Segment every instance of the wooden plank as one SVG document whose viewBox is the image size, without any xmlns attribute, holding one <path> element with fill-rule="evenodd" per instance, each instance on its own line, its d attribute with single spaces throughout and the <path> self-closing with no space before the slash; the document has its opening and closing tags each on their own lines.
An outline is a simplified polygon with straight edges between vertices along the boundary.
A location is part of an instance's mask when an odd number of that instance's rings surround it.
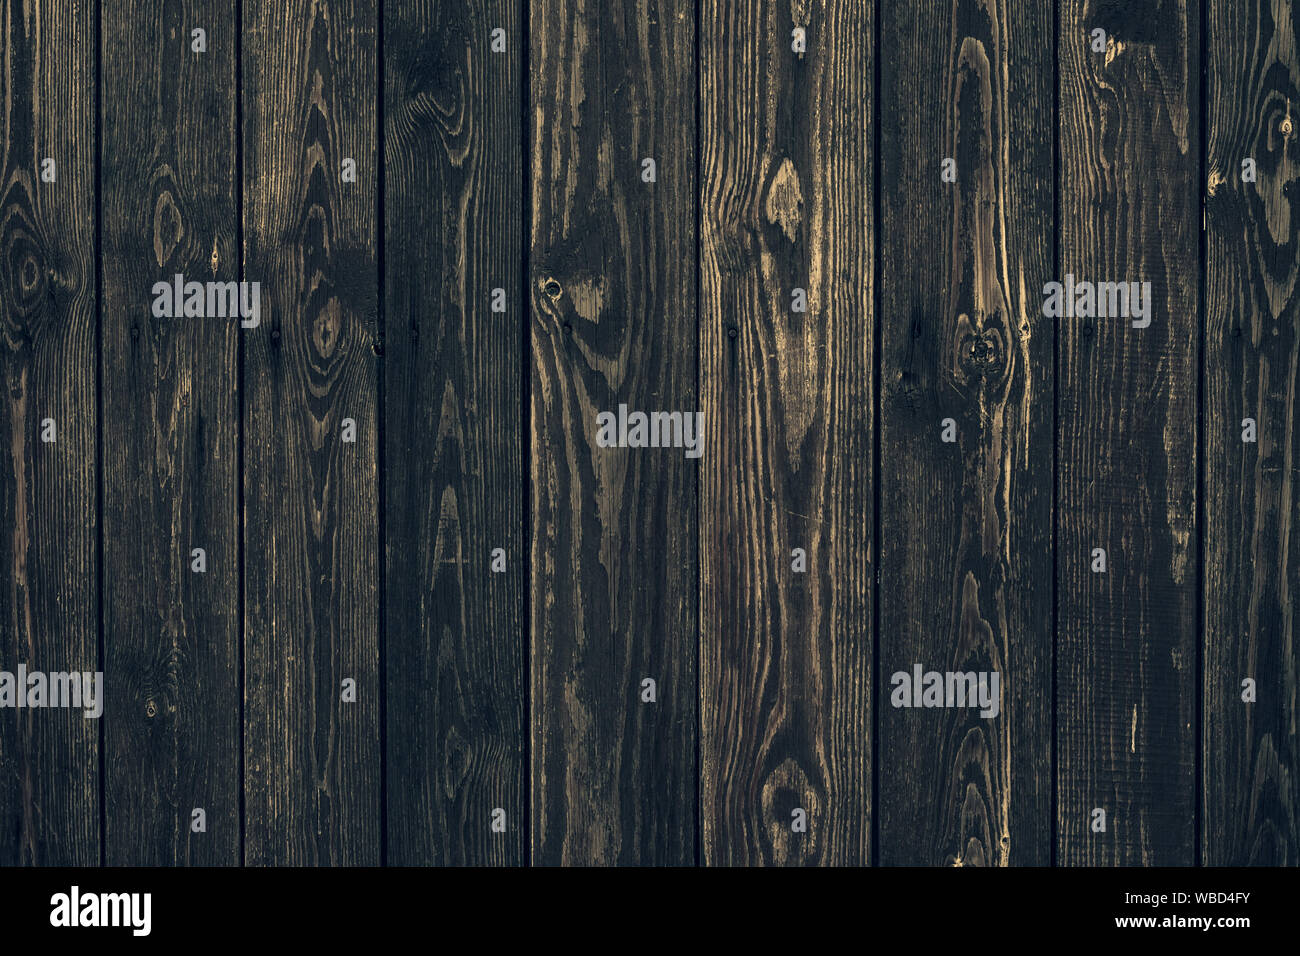
<svg viewBox="0 0 1300 956">
<path fill-rule="evenodd" d="M 699 459 L 686 458 L 685 449 L 599 447 L 595 420 L 600 412 L 696 411 L 694 17 L 690 0 L 623 0 L 604 4 L 535 0 L 530 11 L 532 172 L 530 237 L 532 505 L 531 567 L 533 859 L 540 864 L 681 864 L 693 860 L 695 839 L 697 483 Z M 655 680 L 656 703 L 642 703 L 642 680 Z M 642 181 L 644 159 L 655 162 L 655 182 Z"/>
<path fill-rule="evenodd" d="M 1197 503 L 1196 492 L 1200 190 L 1199 4 L 1192 0 L 1096 4 L 1064 0 L 1060 24 L 1060 282 L 1150 282 L 1149 319 L 1065 317 L 1058 319 L 1058 588 L 1057 713 L 1058 861 L 1065 864 L 1167 866 L 1193 863 L 1196 672 Z M 1106 551 L 1107 571 L 1094 573 L 1094 548 Z M 1094 810 L 1105 810 L 1106 831 L 1093 832 Z M 1092 51 L 1092 30 L 1105 31 L 1105 48 Z"/>
<path fill-rule="evenodd" d="M 708 425 L 701 496 L 701 801 L 703 861 L 710 864 L 859 864 L 869 862 L 871 821 L 873 402 L 872 8 L 855 0 L 821 0 L 811 3 L 705 0 L 701 13 L 700 58 L 701 114 L 701 384 Z M 807 311 L 793 311 L 795 288 L 806 291 Z M 795 571 L 795 548 L 806 553 L 806 571 Z M 807 48 L 795 53 L 795 29 L 803 29 Z M 796 810 L 805 812 L 807 832 L 795 832 Z"/>
<path fill-rule="evenodd" d="M 927 2 L 887 5 L 880 42 L 894 53 L 881 63 L 882 173 L 881 228 L 887 242 L 881 260 L 881 405 L 879 799 L 879 862 L 883 865 L 1047 865 L 1051 862 L 1052 536 L 1054 320 L 1042 317 L 1040 289 L 1054 267 L 1053 11 L 1036 0 Z M 985 678 L 987 697 L 929 709 L 915 684 L 915 669 Z"/>
<path fill-rule="evenodd" d="M 109 676 L 105 738 L 106 861 L 111 865 L 239 864 L 240 856 L 238 397 L 238 318 L 153 316 L 155 282 L 238 281 L 235 188 L 235 8 L 229 0 L 207 0 L 175 8 L 157 0 L 133 0 L 103 11 L 101 230 L 103 238 L 103 480 L 105 587 L 105 671 Z M 194 833 L 194 809 L 203 809 L 203 831 Z"/>
<path fill-rule="evenodd" d="M 1300 861 L 1300 741 L 1294 733 L 1300 626 L 1293 597 L 1300 572 L 1300 497 L 1295 480 L 1300 467 L 1300 399 L 1295 386 L 1300 354 L 1296 276 L 1300 267 L 1299 220 L 1293 198 L 1300 119 L 1300 65 L 1294 44 L 1300 20 L 1292 3 L 1246 4 L 1209 0 L 1208 9 L 1207 301 L 1204 366 L 1205 482 L 1203 864 L 1296 866 Z M 1255 680 L 1255 702 L 1243 701 L 1245 679 Z M 1254 420 L 1255 441 L 1243 441 L 1245 418 Z M 1245 181 L 1247 159 L 1254 161 L 1253 182 Z"/>
<path fill-rule="evenodd" d="M 246 280 L 260 282 L 263 311 L 259 327 L 244 332 L 245 552 L 245 738 L 246 862 L 250 864 L 376 865 L 380 858 L 378 587 L 377 367 L 378 361 L 376 226 L 378 163 L 376 132 L 376 18 L 373 6 L 348 0 L 246 1 L 243 5 L 243 179 Z M 356 182 L 343 182 L 344 159 L 355 160 Z M 343 681 L 355 680 L 355 703 L 343 702 Z M 346 442 L 348 422 L 355 425 L 355 442 Z"/>
<path fill-rule="evenodd" d="M 385 64 L 385 381 L 386 661 L 388 765 L 388 858 L 390 864 L 518 864 L 527 861 L 526 668 L 523 610 L 525 574 L 521 437 L 524 300 L 522 284 L 523 172 L 520 87 L 525 37 L 518 0 L 444 4 L 391 0 L 384 6 Z M 491 52 L 492 30 L 505 29 L 503 53 Z M 496 548 L 503 549 L 504 573 L 490 570 Z M 495 289 L 504 290 L 503 313 L 492 307 Z M 497 808 L 504 831 L 492 829 Z"/>
<path fill-rule="evenodd" d="M 5 557 L 0 563 L 0 670 L 99 672 L 97 390 L 94 82 L 97 34 L 92 5 L 15 3 L 0 7 L 0 49 L 5 50 L 0 82 L 3 133 L 0 137 L 0 323 L 4 388 L 0 403 L 0 438 L 6 450 L 0 470 L 0 522 Z M 95 865 L 100 861 L 99 749 L 101 725 L 78 708 L 4 708 L 0 717 L 0 864 Z M 46 159 L 53 161 L 51 182 L 41 176 Z"/>
</svg>

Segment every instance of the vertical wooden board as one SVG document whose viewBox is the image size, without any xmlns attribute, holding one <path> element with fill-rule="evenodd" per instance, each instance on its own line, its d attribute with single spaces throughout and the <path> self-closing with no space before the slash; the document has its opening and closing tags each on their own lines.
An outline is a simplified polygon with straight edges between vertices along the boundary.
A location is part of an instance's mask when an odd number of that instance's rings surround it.
<svg viewBox="0 0 1300 956">
<path fill-rule="evenodd" d="M 377 325 L 376 203 L 378 190 L 376 31 L 374 8 L 351 0 L 244 1 L 243 8 L 243 180 L 246 280 L 261 282 L 261 324 L 243 332 L 245 480 L 245 859 L 248 864 L 376 865 L 381 854 L 378 623 L 377 355 L 382 352 Z M 356 182 L 343 181 L 344 159 L 355 160 Z M 343 702 L 343 681 L 355 680 L 355 702 Z M 344 441 L 349 421 L 355 428 L 355 442 Z"/>
<path fill-rule="evenodd" d="M 1053 370 L 1055 323 L 1042 317 L 1040 290 L 1053 269 L 1054 217 L 1053 19 L 1051 7 L 1036 0 L 928 2 L 885 4 L 881 33 L 882 234 L 890 237 L 881 256 L 881 418 L 879 762 L 879 862 L 884 865 L 1047 865 L 1051 859 L 1051 759 Z M 962 675 L 987 682 L 973 699 L 956 696 L 931 710 L 915 677 L 918 665 L 923 673 Z"/>
<path fill-rule="evenodd" d="M 494 0 L 486 5 L 389 0 L 384 9 L 385 237 L 385 381 L 386 661 L 388 765 L 388 862 L 395 864 L 518 864 L 527 860 L 526 677 L 523 608 L 525 574 L 522 454 L 522 332 L 526 307 L 521 280 L 523 193 L 520 81 L 525 44 L 519 0 Z M 492 52 L 492 30 L 502 28 L 503 52 Z M 491 570 L 496 548 L 503 549 L 504 572 Z M 493 811 L 504 810 L 504 832 L 493 830 Z M 504 311 L 497 311 L 492 298 L 502 289 Z"/>
<path fill-rule="evenodd" d="M 0 440 L 6 450 L 0 469 L 0 532 L 5 538 L 0 564 L 0 671 L 101 671 L 98 646 L 97 374 L 95 227 L 95 83 L 97 34 L 92 5 L 13 3 L 0 7 L 0 45 L 4 58 L 0 78 L 0 170 L 0 345 L 4 384 L 0 405 Z M 99 723 L 79 708 L 5 708 L 0 709 L 0 864 L 95 865 L 100 861 Z M 43 160 L 53 160 L 54 182 L 42 180 Z M 53 443 L 42 441 L 46 418 L 53 421 Z"/>
<path fill-rule="evenodd" d="M 811 3 L 707 0 L 701 6 L 701 384 L 708 421 L 701 502 L 701 800 L 703 860 L 710 864 L 862 864 L 870 861 L 871 801 L 873 405 L 873 8 L 856 0 L 823 0 Z M 795 288 L 806 292 L 806 311 L 795 311 Z M 807 832 L 795 831 L 797 809 L 805 812 Z M 806 571 L 795 570 L 795 548 L 805 553 Z M 796 52 L 795 30 L 802 30 L 806 48 Z"/>
<path fill-rule="evenodd" d="M 1300 448 L 1300 399 L 1296 388 L 1300 343 L 1297 273 L 1300 269 L 1297 140 L 1300 135 L 1300 67 L 1295 44 L 1300 15 L 1291 2 L 1248 4 L 1211 0 L 1208 5 L 1207 299 L 1204 368 L 1205 471 L 1204 674 L 1204 814 L 1202 862 L 1208 865 L 1297 865 L 1300 860 L 1300 743 L 1296 735 L 1300 632 L 1293 595 L 1300 580 Z M 1255 701 L 1243 701 L 1243 680 L 1255 680 Z M 1255 441 L 1244 442 L 1244 419 L 1254 420 Z M 1250 183 L 1243 162 L 1253 160 Z"/>
<path fill-rule="evenodd" d="M 1060 13 L 1060 261 L 1057 281 L 1151 282 L 1149 327 L 1134 327 L 1132 317 L 1060 317 L 1058 330 L 1057 719 L 1058 861 L 1065 864 L 1169 866 L 1193 863 L 1197 560 L 1196 490 L 1200 200 L 1199 5 L 1193 0 L 1147 0 L 1128 3 L 1064 0 Z M 1106 551 L 1107 571 L 1094 574 L 1094 548 Z M 1105 832 L 1093 832 L 1093 810 L 1105 810 Z M 1104 30 L 1105 49 L 1092 51 L 1093 30 Z"/>
<path fill-rule="evenodd" d="M 616 0 L 605 4 L 536 0 L 529 10 L 532 160 L 529 280 L 531 345 L 532 855 L 538 864 L 685 864 L 695 859 L 697 484 L 699 461 L 679 448 L 600 447 L 596 415 L 620 410 L 695 413 L 698 408 L 695 264 L 695 18 L 690 0 Z M 642 680 L 655 680 L 655 703 L 642 703 Z M 655 162 L 655 182 L 642 180 L 645 159 Z"/>
<path fill-rule="evenodd" d="M 105 586 L 105 848 L 109 865 L 239 864 L 240 857 L 240 716 L 238 602 L 239 579 L 237 317 L 154 317 L 155 282 L 232 282 L 240 279 L 236 245 L 235 8 L 229 0 L 203 0 L 172 6 L 157 0 L 132 0 L 102 11 L 102 82 L 103 482 Z M 206 832 L 192 833 L 193 810 L 204 810 Z M 195 573 L 193 551 L 202 548 L 205 571 Z"/>
</svg>

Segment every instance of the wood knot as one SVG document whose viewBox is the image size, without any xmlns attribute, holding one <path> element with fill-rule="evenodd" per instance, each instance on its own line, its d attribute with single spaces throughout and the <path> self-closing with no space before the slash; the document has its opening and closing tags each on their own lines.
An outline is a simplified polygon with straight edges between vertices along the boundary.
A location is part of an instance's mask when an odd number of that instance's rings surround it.
<svg viewBox="0 0 1300 956">
<path fill-rule="evenodd" d="M 790 242 L 795 241 L 802 218 L 803 199 L 798 174 L 791 160 L 787 156 L 778 168 L 767 194 L 765 212 L 769 222 L 779 227 Z"/>
<path fill-rule="evenodd" d="M 28 255 L 23 259 L 19 271 L 19 278 L 23 291 L 28 292 L 36 287 L 40 277 L 41 269 L 34 256 Z"/>
<path fill-rule="evenodd" d="M 979 332 L 966 334 L 962 339 L 960 359 L 963 369 L 969 374 L 982 377 L 992 376 L 1001 371 L 1005 362 L 1006 350 L 1000 328 L 994 327 Z"/>
<path fill-rule="evenodd" d="M 41 251 L 34 244 L 23 244 L 12 257 L 11 261 L 17 261 L 18 265 L 15 270 L 17 299 L 21 309 L 34 308 L 50 289 L 49 281 L 53 273 L 42 265 Z"/>
</svg>

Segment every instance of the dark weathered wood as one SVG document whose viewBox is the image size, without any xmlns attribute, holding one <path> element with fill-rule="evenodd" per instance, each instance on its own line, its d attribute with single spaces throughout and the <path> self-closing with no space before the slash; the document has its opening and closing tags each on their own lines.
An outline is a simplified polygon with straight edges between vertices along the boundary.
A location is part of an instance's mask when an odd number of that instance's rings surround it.
<svg viewBox="0 0 1300 956">
<path fill-rule="evenodd" d="M 1051 860 L 1050 753 L 1051 749 L 1053 393 L 1055 322 L 1042 316 L 1040 289 L 1054 266 L 1053 12 L 1037 0 L 927 2 L 886 5 L 882 30 L 881 128 L 882 148 L 881 255 L 881 428 L 879 756 L 879 862 L 884 865 L 1047 865 Z M 997 716 L 984 717 L 978 707 L 922 708 L 893 707 L 894 673 L 912 676 L 916 663 L 925 671 L 998 674 L 1000 690 Z M 952 183 L 943 181 L 944 159 L 955 160 Z M 948 419 L 954 441 L 943 441 Z"/>
<path fill-rule="evenodd" d="M 694 12 L 690 0 L 620 0 L 596 5 L 560 0 L 531 2 L 531 222 L 529 278 L 531 329 L 532 847 L 535 863 L 681 864 L 694 860 L 697 614 L 696 486 L 699 464 L 680 448 L 601 448 L 596 442 L 596 415 L 624 404 L 633 410 L 694 412 L 698 407 L 696 373 Z M 656 681 L 657 703 L 641 703 L 642 679 Z M 641 180 L 645 157 L 656 161 L 657 182 Z"/>
<path fill-rule="evenodd" d="M 349 0 L 246 0 L 243 4 L 243 181 L 246 279 L 263 283 L 261 326 L 243 332 L 245 487 L 245 723 L 246 863 L 253 864 L 378 864 L 380 855 L 378 596 L 377 353 L 382 352 L 377 325 L 376 207 L 378 190 L 376 28 L 373 6 Z M 343 159 L 356 160 L 357 182 L 342 182 Z M 355 679 L 356 702 L 341 702 L 341 684 Z M 345 421 L 355 421 L 355 444 L 342 441 Z"/>
<path fill-rule="evenodd" d="M 4 557 L 0 564 L 0 670 L 100 671 L 98 647 L 97 387 L 94 85 L 97 34 L 92 5 L 10 1 L 0 7 L 0 171 L 0 363 L 4 377 L 0 408 L 0 440 L 5 450 L 0 467 L 0 523 Z M 100 860 L 99 723 L 79 709 L 16 709 L 0 708 L 0 864 L 93 865 Z M 54 159 L 56 182 L 42 182 L 41 165 L 45 158 Z M 57 441 L 42 443 L 42 420 L 53 419 Z"/>
<path fill-rule="evenodd" d="M 804 3 L 706 0 L 701 9 L 701 391 L 708 422 L 701 489 L 701 801 L 703 862 L 711 864 L 861 864 L 869 862 L 871 821 L 873 390 L 872 9 L 855 0 Z M 807 52 L 793 52 L 792 29 L 806 30 Z M 807 292 L 807 312 L 792 312 L 794 288 Z M 807 832 L 792 831 L 794 810 L 806 811 Z M 806 551 L 807 571 L 793 571 L 795 548 Z"/>
<path fill-rule="evenodd" d="M 1297 865 L 1300 861 L 1300 740 L 1296 733 L 1300 632 L 1294 593 L 1300 586 L 1300 447 L 1300 397 L 1296 387 L 1300 337 L 1297 273 L 1300 269 L 1300 196 L 1295 195 L 1300 134 L 1300 64 L 1295 45 L 1300 15 L 1290 4 L 1249 4 L 1212 0 L 1208 4 L 1207 276 L 1206 280 L 1204 508 L 1204 819 L 1201 858 L 1206 865 Z M 1243 442 L 1243 419 L 1255 420 L 1257 442 Z M 1257 700 L 1244 703 L 1242 681 L 1255 680 Z M 1243 182 L 1243 160 L 1255 160 L 1255 182 Z"/>
<path fill-rule="evenodd" d="M 104 553 L 104 649 L 108 682 L 105 723 L 105 847 L 110 865 L 238 864 L 240 859 L 239 580 L 237 318 L 154 318 L 151 310 L 155 281 L 236 281 L 235 10 L 231 0 L 206 0 L 173 6 L 158 0 L 133 0 L 102 10 L 102 369 Z M 207 832 L 192 833 L 192 811 L 203 808 Z M 192 571 L 195 548 L 204 549 L 207 572 Z M 206 53 L 194 52 L 193 29 L 205 30 Z"/>
<path fill-rule="evenodd" d="M 525 42 L 519 0 L 493 0 L 487 4 L 392 0 L 384 6 L 385 239 L 385 338 L 386 704 L 388 752 L 388 861 L 392 864 L 517 864 L 527 861 L 526 668 L 523 610 L 526 569 L 521 442 L 523 331 L 527 307 L 521 281 L 523 186 L 521 75 Z M 506 52 L 491 53 L 491 31 L 499 26 L 507 32 Z M 505 572 L 490 571 L 495 548 L 505 550 Z M 492 312 L 493 289 L 505 290 L 505 312 Z M 493 810 L 504 810 L 504 833 L 492 830 Z"/>
<path fill-rule="evenodd" d="M 1300 316 L 1295 161 L 1300 149 L 1300 16 L 1288 0 L 735 0 L 127 0 L 103 4 L 7 0 L 0 8 L 0 536 L 0 670 L 104 670 L 106 711 L 0 708 L 0 864 L 605 864 L 1300 865 L 1300 744 L 1296 738 Z M 153 283 L 173 277 L 261 282 L 261 322 L 152 316 Z M 999 673 L 1000 714 L 892 707 L 894 673 L 922 670 Z M 1042 315 L 1045 283 L 1151 281 L 1151 323 Z M 705 413 L 702 459 L 677 448 L 601 448 L 596 414 L 628 411 Z"/>
<path fill-rule="evenodd" d="M 1138 329 L 1126 318 L 1060 318 L 1058 336 L 1057 713 L 1058 863 L 1102 865 L 1186 865 L 1193 862 L 1197 632 L 1196 406 L 1200 323 L 1198 299 L 1200 204 L 1199 4 L 1194 0 L 1149 0 L 1121 4 L 1063 0 L 1060 24 L 1060 258 L 1057 279 L 1153 283 L 1150 326 Z M 1092 572 L 1092 550 L 1106 551 L 1108 571 Z M 1093 809 L 1106 812 L 1106 832 L 1091 830 Z M 1105 30 L 1106 49 L 1093 53 L 1090 32 Z"/>
</svg>

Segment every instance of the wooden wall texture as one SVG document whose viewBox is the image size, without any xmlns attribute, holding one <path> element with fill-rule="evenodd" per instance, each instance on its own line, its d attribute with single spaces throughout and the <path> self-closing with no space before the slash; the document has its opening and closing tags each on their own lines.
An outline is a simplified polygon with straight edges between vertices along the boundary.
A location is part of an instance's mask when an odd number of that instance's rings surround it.
<svg viewBox="0 0 1300 956">
<path fill-rule="evenodd" d="M 279 865 L 1196 865 L 1300 865 L 1300 69 L 1298 0 L 102 0 L 6 0 L 0 8 L 0 669 L 104 671 L 105 711 L 97 722 L 75 710 L 0 707 L 0 864 Z M 188 280 L 260 282 L 261 321 L 154 316 L 152 285 L 180 273 Z M 1001 712 L 894 706 L 893 673 L 923 669 L 999 673 Z M 703 451 L 601 447 L 595 416 L 618 409 L 704 412 Z M 1045 283 L 1076 280 L 1151 283 L 1151 321 L 1043 315 Z"/>
</svg>

